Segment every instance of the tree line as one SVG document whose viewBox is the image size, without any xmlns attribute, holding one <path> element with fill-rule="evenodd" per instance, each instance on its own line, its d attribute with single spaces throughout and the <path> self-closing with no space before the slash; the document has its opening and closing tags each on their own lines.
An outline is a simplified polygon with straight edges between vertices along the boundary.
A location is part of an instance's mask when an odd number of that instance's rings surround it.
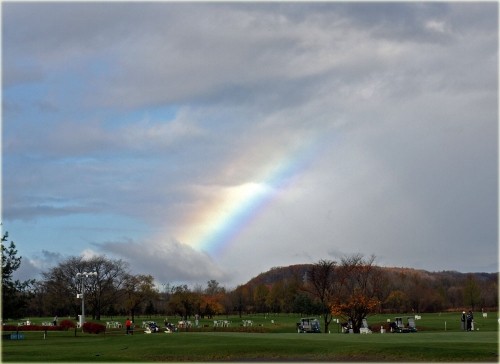
<svg viewBox="0 0 500 364">
<path fill-rule="evenodd" d="M 132 274 L 128 262 L 99 256 L 86 259 L 82 257 L 70 257 L 44 272 L 40 280 L 14 281 L 12 276 L 22 263 L 13 242 L 7 245 L 7 233 L 2 237 L 2 320 L 21 317 L 42 316 L 78 317 L 81 312 L 81 300 L 79 295 L 84 291 L 86 315 L 98 321 L 102 317 L 148 315 L 178 316 L 186 319 L 196 315 L 210 318 L 217 315 L 269 313 L 277 314 L 292 313 L 321 316 L 325 333 L 334 317 L 351 322 L 354 331 L 358 333 L 363 319 L 372 314 L 383 312 L 436 312 L 446 310 L 498 308 L 498 274 L 465 274 L 454 272 L 432 273 L 405 268 L 383 268 L 375 265 L 375 256 L 367 257 L 359 254 L 343 257 L 339 261 L 321 260 L 316 263 L 274 268 L 233 289 L 227 289 L 214 280 L 193 287 L 183 284 L 175 285 L 169 283 L 158 285 L 152 275 Z"/>
</svg>

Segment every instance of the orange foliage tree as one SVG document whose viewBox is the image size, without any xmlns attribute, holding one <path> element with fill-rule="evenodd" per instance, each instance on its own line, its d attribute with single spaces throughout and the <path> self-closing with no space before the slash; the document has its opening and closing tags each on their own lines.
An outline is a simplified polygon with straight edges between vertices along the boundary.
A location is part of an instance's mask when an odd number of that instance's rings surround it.
<svg viewBox="0 0 500 364">
<path fill-rule="evenodd" d="M 342 258 L 341 263 L 337 268 L 336 294 L 331 307 L 332 314 L 351 322 L 353 331 L 359 333 L 363 320 L 371 313 L 376 312 L 380 305 L 380 301 L 378 298 L 378 293 L 380 289 L 380 271 L 374 264 L 375 256 L 365 259 L 361 254 L 356 254 L 351 256 Z"/>
<path fill-rule="evenodd" d="M 205 317 L 205 314 L 208 318 L 212 318 L 215 315 L 223 314 L 224 308 L 221 302 L 224 296 L 224 293 L 216 293 L 218 294 L 211 295 L 205 294 L 201 296 L 201 302 L 200 306 L 203 313 Z"/>
<path fill-rule="evenodd" d="M 366 318 L 371 313 L 375 312 L 380 305 L 380 301 L 373 297 L 369 297 L 362 293 L 358 290 L 347 297 L 342 302 L 338 302 L 332 305 L 332 315 L 339 316 L 345 318 L 352 322 L 352 325 L 354 332 L 359 332 L 362 324 L 362 320 Z"/>
</svg>

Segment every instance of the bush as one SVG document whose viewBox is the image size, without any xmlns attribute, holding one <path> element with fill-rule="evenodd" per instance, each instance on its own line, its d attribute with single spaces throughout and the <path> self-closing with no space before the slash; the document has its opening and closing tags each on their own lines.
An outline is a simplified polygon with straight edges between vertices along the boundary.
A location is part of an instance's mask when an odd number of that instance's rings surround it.
<svg viewBox="0 0 500 364">
<path fill-rule="evenodd" d="M 59 325 L 63 330 L 67 331 L 67 330 L 75 328 L 76 326 L 75 322 L 71 321 L 73 320 L 64 319 L 66 320 L 62 320 Z"/>
<path fill-rule="evenodd" d="M 102 324 L 89 322 L 87 322 L 83 324 L 83 332 L 98 334 L 106 331 L 106 326 Z"/>
</svg>

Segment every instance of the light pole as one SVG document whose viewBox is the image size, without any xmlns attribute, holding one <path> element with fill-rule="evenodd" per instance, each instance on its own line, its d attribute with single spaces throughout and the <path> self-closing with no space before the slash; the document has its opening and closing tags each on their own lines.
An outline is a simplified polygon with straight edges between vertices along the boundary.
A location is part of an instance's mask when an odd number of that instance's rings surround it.
<svg viewBox="0 0 500 364">
<path fill-rule="evenodd" d="M 80 320 L 80 325 L 83 331 L 83 325 L 85 322 L 85 318 L 84 297 L 84 293 L 85 289 L 84 280 L 90 277 L 95 277 L 97 276 L 97 272 L 81 272 L 83 273 L 78 272 L 76 275 L 77 278 L 80 278 L 81 282 L 81 293 L 77 294 L 77 298 L 81 298 L 82 300 L 82 312 Z"/>
</svg>

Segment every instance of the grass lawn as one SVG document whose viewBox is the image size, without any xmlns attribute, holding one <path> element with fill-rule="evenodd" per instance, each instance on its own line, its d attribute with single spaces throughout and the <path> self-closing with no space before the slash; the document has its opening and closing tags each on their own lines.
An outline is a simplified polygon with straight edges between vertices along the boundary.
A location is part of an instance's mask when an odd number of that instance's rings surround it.
<svg viewBox="0 0 500 364">
<path fill-rule="evenodd" d="M 339 334 L 334 329 L 336 325 L 331 326 L 331 334 L 297 334 L 294 329 L 298 315 L 268 317 L 254 316 L 255 329 L 268 330 L 260 332 L 241 332 L 240 317 L 230 317 L 234 331 L 224 331 L 213 328 L 208 320 L 200 322 L 208 327 L 169 334 L 161 333 L 148 335 L 137 329 L 134 335 L 125 335 L 123 330 L 110 330 L 105 334 L 94 335 L 71 331 L 65 332 L 49 332 L 44 340 L 44 332 L 25 332 L 25 340 L 2 340 L 2 362 L 79 362 L 100 361 L 104 362 L 205 361 L 378 361 L 391 362 L 410 361 L 429 362 L 433 361 L 460 362 L 498 362 L 498 322 L 496 314 L 483 320 L 477 319 L 479 331 L 465 332 L 460 330 L 460 321 L 456 314 L 427 314 L 417 321 L 417 328 L 421 327 L 417 333 L 397 334 L 393 333 L 362 335 Z M 382 323 L 392 316 L 373 316 L 368 319 L 370 325 Z M 156 322 L 161 323 L 164 318 L 158 318 Z M 140 325 L 142 319 L 135 322 Z"/>
</svg>

